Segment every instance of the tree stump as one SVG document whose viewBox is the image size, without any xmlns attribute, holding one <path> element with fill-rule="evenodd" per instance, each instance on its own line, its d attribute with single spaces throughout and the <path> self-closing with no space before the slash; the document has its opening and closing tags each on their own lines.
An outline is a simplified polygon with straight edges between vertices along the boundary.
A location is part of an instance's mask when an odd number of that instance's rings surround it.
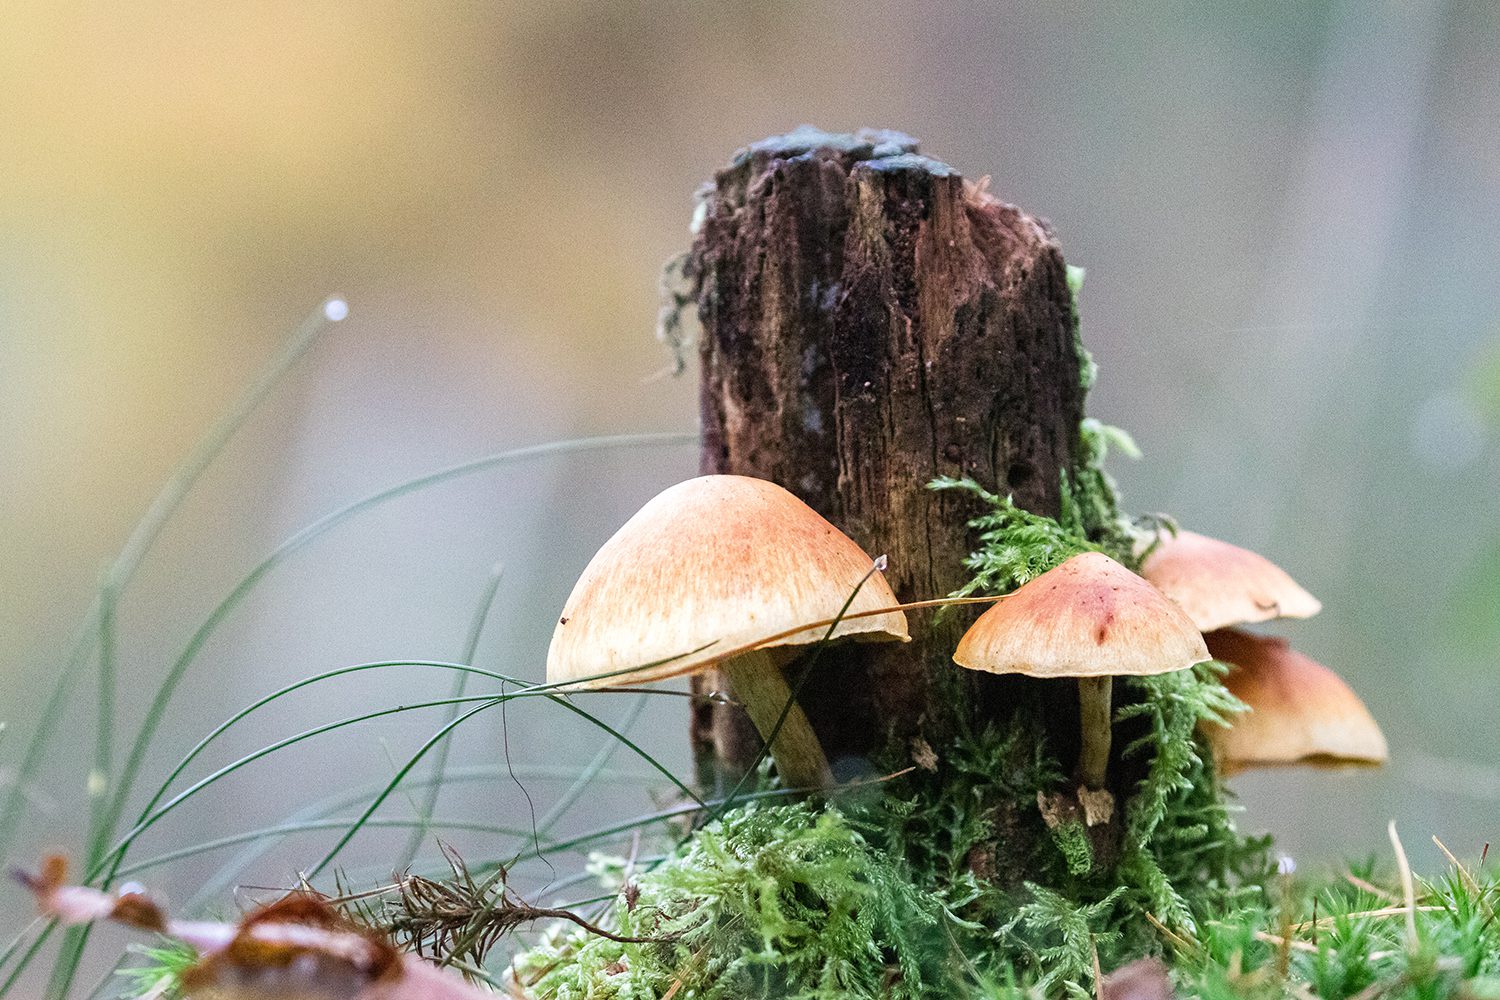
<svg viewBox="0 0 1500 1000">
<path fill-rule="evenodd" d="M 1037 513 L 1057 515 L 1063 475 L 1073 468 L 1084 396 L 1081 355 L 1063 258 L 1045 223 L 1003 203 L 944 163 L 919 155 L 911 137 L 885 131 L 835 136 L 806 128 L 743 149 L 704 191 L 685 271 L 700 320 L 702 472 L 740 474 L 772 480 L 791 490 L 875 555 L 889 555 L 888 580 L 903 602 L 945 596 L 968 581 L 964 558 L 976 544 L 963 525 L 981 509 L 973 497 L 926 487 L 936 476 L 968 476 Z M 912 617 L 913 642 L 903 646 L 840 644 L 826 648 L 800 700 L 839 776 L 849 777 L 871 753 L 929 738 L 935 745 L 959 720 L 981 718 L 1005 697 L 1005 679 L 977 676 L 952 665 L 952 650 L 977 611 L 958 609 L 944 619 Z M 743 771 L 759 750 L 759 738 L 739 708 L 703 702 L 694 714 L 692 733 L 702 781 L 710 788 Z M 699 677 L 698 688 L 724 689 L 722 678 Z"/>
</svg>

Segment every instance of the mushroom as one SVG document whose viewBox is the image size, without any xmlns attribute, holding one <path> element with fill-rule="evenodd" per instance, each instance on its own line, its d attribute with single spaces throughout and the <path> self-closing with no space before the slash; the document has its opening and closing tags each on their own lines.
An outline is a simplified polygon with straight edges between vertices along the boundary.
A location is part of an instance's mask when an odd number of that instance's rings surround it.
<svg viewBox="0 0 1500 1000">
<path fill-rule="evenodd" d="M 826 787 L 832 780 L 822 748 L 768 647 L 813 644 L 829 634 L 827 627 L 797 627 L 841 617 L 830 637 L 908 641 L 906 617 L 900 610 L 849 618 L 898 604 L 888 584 L 859 546 L 790 492 L 768 480 L 716 474 L 676 484 L 650 500 L 596 553 L 573 588 L 554 631 L 547 663 L 548 682 L 576 682 L 576 689 L 647 682 L 720 668 L 727 674 L 734 693 L 769 746 L 783 783 L 791 787 Z M 769 738 L 779 719 L 782 727 L 773 742 Z"/>
<path fill-rule="evenodd" d="M 1378 766 L 1388 759 L 1387 743 L 1374 718 L 1350 686 L 1331 670 L 1290 648 L 1284 640 L 1231 629 L 1206 635 L 1208 647 L 1214 658 L 1232 665 L 1224 685 L 1251 710 L 1235 717 L 1228 725 L 1204 724 L 1202 729 L 1225 776 L 1258 767 L 1304 764 L 1321 767 Z"/>
<path fill-rule="evenodd" d="M 1234 625 L 1254 623 L 1280 617 L 1307 618 L 1319 613 L 1322 604 L 1271 561 L 1247 549 L 1189 531 L 1181 531 L 1164 538 L 1146 558 L 1140 571 L 1143 577 L 1180 605 L 1204 633 Z"/>
<path fill-rule="evenodd" d="M 981 615 L 961 640 L 953 658 L 961 667 L 1001 674 L 1020 674 L 1037 678 L 1077 678 L 1082 738 L 1077 774 L 1087 792 L 1103 793 L 1112 738 L 1112 677 L 1126 675 L 1149 675 L 1181 670 L 1210 658 L 1202 636 L 1183 610 L 1130 570 L 1102 553 L 1080 553 L 1030 581 Z M 1081 795 L 1091 826 L 1108 819 L 1113 800 L 1097 794 L 1095 808 Z"/>
</svg>

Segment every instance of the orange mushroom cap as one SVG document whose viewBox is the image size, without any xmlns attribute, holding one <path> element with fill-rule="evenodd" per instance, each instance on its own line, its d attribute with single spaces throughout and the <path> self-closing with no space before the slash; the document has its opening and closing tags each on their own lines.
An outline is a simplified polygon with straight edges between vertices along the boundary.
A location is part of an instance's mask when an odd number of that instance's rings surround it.
<svg viewBox="0 0 1500 1000">
<path fill-rule="evenodd" d="M 1321 603 L 1272 562 L 1247 549 L 1188 531 L 1180 531 L 1174 536 L 1165 537 L 1142 565 L 1141 575 L 1183 608 L 1201 631 L 1207 632 L 1233 625 L 1260 622 L 1280 617 L 1307 618 L 1321 611 Z"/>
<path fill-rule="evenodd" d="M 1030 581 L 985 612 L 961 639 L 953 660 L 964 667 L 996 673 L 1016 673 L 1039 678 L 1144 675 L 1173 672 L 1210 658 L 1202 636 L 1183 610 L 1126 567 L 1100 553 L 1082 553 Z"/>
<path fill-rule="evenodd" d="M 1208 634 L 1206 643 L 1215 658 L 1232 666 L 1224 682 L 1229 691 L 1249 706 L 1250 711 L 1235 716 L 1228 726 L 1204 723 L 1203 730 L 1226 775 L 1257 767 L 1299 764 L 1327 767 L 1383 764 L 1388 758 L 1388 747 L 1376 721 L 1346 682 L 1328 668 L 1291 649 L 1284 640 L 1231 629 Z"/>
<path fill-rule="evenodd" d="M 846 613 L 873 611 L 898 604 L 891 588 L 859 546 L 790 492 L 772 482 L 740 476 L 715 475 L 696 478 L 670 487 L 649 501 L 596 553 L 573 588 L 557 624 L 548 654 L 547 675 L 549 682 L 580 680 L 579 688 L 645 682 L 696 672 L 722 659 L 729 651 L 801 625 L 837 617 L 856 586 L 865 580 Z M 905 614 L 894 612 L 840 621 L 832 636 L 905 641 L 909 638 Z M 807 629 L 765 645 L 800 645 L 820 641 L 827 627 Z M 616 676 L 598 677 L 662 659 L 670 661 Z"/>
</svg>

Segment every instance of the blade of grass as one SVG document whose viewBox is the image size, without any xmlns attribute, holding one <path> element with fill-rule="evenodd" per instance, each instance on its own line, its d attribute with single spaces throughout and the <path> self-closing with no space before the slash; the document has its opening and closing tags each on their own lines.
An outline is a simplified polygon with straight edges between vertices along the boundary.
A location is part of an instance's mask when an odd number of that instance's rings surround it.
<svg viewBox="0 0 1500 1000">
<path fill-rule="evenodd" d="M 143 834 L 195 796 L 237 771 L 267 756 L 312 738 L 370 720 L 422 709 L 448 706 L 455 703 L 498 702 L 495 694 L 465 696 L 459 699 L 448 698 L 391 707 L 363 713 L 313 727 L 263 746 L 221 767 L 174 795 L 141 820 L 113 845 L 96 867 L 88 872 L 85 884 L 92 884 L 108 871 L 111 876 L 117 872 L 129 847 Z"/>
<path fill-rule="evenodd" d="M 262 747 L 211 773 L 145 814 L 86 876 L 85 883 L 92 883 L 104 875 L 104 884 L 108 885 L 122 863 L 129 846 L 145 832 L 189 799 L 228 775 L 270 754 L 313 737 L 361 722 L 419 709 L 477 702 L 500 704 L 513 700 L 541 697 L 577 714 L 610 733 L 702 806 L 701 801 L 668 769 L 648 753 L 606 723 L 555 692 L 566 683 L 522 685 L 512 692 L 450 698 L 385 708 L 320 725 Z M 309 683 L 361 670 L 392 666 L 421 666 L 472 671 L 520 685 L 515 678 L 461 664 L 450 664 L 439 661 L 384 661 L 345 668 L 291 685 L 236 714 L 234 719 L 220 725 L 188 755 L 193 758 L 213 739 L 256 708 Z M 174 771 L 172 780 L 186 768 L 181 763 Z M 387 795 L 394 785 L 388 782 L 381 796 Z"/>
<path fill-rule="evenodd" d="M 577 439 L 520 448 L 465 463 L 399 484 L 330 513 L 290 537 L 238 584 L 196 632 L 163 681 L 139 730 L 119 780 L 115 784 L 103 821 L 91 838 L 90 853 L 97 856 L 117 825 L 148 748 L 178 683 L 214 630 L 276 564 L 348 518 L 396 498 L 457 478 L 512 462 L 547 455 L 606 448 L 692 443 L 698 439 L 694 434 L 668 433 Z M 26 787 L 65 708 L 73 677 L 90 656 L 86 629 L 42 716 L 38 729 L 41 739 L 34 739 L 18 774 L 11 798 L 0 820 L 9 815 L 12 826 L 18 805 L 16 797 Z M 29 963 L 47 932 L 33 945 L 0 989 L 2 997 Z M 58 964 L 75 970 L 82 947 L 80 940 Z M 145 540 L 140 549 L 142 556 L 160 529 L 160 523 L 150 532 L 131 536 Z M 66 983 L 71 983 L 72 971 L 67 972 Z M 65 985 L 55 995 L 65 995 Z"/>
<path fill-rule="evenodd" d="M 531 686 L 511 694 L 495 696 L 492 705 L 505 705 L 514 697 L 528 694 L 544 696 L 550 701 L 585 719 L 612 736 L 673 783 L 682 793 L 693 800 L 699 808 L 707 808 L 702 799 L 668 768 L 620 731 L 593 714 L 575 705 L 568 698 L 549 693 L 551 689 L 565 684 Z M 363 824 L 396 789 L 404 778 L 433 746 L 440 742 L 459 724 L 491 706 L 486 704 L 469 711 L 459 718 L 449 722 L 424 744 L 393 777 L 375 798 L 362 816 L 308 874 L 308 878 L 316 877 L 357 833 Z M 536 853 L 541 856 L 540 844 Z"/>
<path fill-rule="evenodd" d="M 546 835 L 603 770 L 620 746 L 617 741 L 607 740 L 571 785 L 538 822 L 538 834 Z M 628 732 L 638 719 L 647 702 L 647 696 L 643 694 L 635 699 L 620 725 L 621 731 Z"/>
<path fill-rule="evenodd" d="M 503 675 L 472 666 L 441 661 L 374 661 L 329 670 L 288 684 L 258 699 L 234 713 L 207 734 L 170 770 L 141 811 L 137 819 L 137 824 L 153 811 L 191 764 L 222 735 L 257 711 L 300 690 L 322 682 L 371 670 L 399 667 L 415 667 L 453 670 L 468 673 L 477 673 L 494 680 L 503 680 Z"/>
<path fill-rule="evenodd" d="M 330 325 L 344 316 L 328 312 L 333 303 L 343 304 L 341 299 L 329 298 L 302 322 L 283 348 L 229 410 L 224 413 L 172 475 L 133 530 L 107 572 L 104 581 L 75 638 L 72 649 L 41 713 L 11 788 L 0 808 L 0 853 L 8 852 L 24 803 L 24 791 L 41 764 L 61 719 L 77 676 L 91 658 L 105 604 L 102 595 L 107 592 L 118 596 L 133 578 L 164 527 L 200 477 L 243 424 Z M 113 663 L 101 664 L 101 688 L 113 686 Z M 112 717 L 98 720 L 102 729 L 112 727 Z M 112 742 L 106 732 L 99 741 L 107 746 Z"/>
<path fill-rule="evenodd" d="M 170 479 L 139 522 L 104 579 L 98 601 L 98 710 L 95 763 L 87 784 L 92 800 L 86 857 L 91 864 L 109 838 L 114 810 L 104 791 L 110 786 L 114 736 L 115 667 L 114 620 L 118 599 L 166 525 L 198 479 L 243 424 L 308 349 L 322 331 L 348 314 L 343 300 L 330 298 L 304 321 L 282 351 L 228 411 L 212 427 Z M 48 993 L 58 996 L 66 994 L 85 931 L 70 931 Z M 0 815 L 0 843 L 8 843 L 7 815 Z M 50 739 L 51 729 L 38 728 L 39 748 Z M 50 721 L 44 711 L 43 722 Z"/>
<path fill-rule="evenodd" d="M 111 581 L 106 581 L 99 591 L 100 610 L 98 633 L 98 677 L 96 733 L 96 741 L 93 768 L 89 775 L 87 788 L 90 799 L 90 831 L 97 830 L 107 814 L 107 796 L 113 768 L 113 732 L 117 683 L 116 676 L 115 618 L 119 592 Z"/>
<path fill-rule="evenodd" d="M 459 662 L 474 663 L 479 642 L 503 576 L 503 565 L 497 564 L 492 570 L 476 608 Z M 435 780 L 428 785 L 428 791 L 418 810 L 419 819 L 431 816 L 435 810 L 442 787 L 443 776 L 446 772 L 452 741 L 444 740 L 437 750 L 432 767 Z M 398 870 L 407 867 L 415 857 L 428 832 L 424 823 L 418 822 L 394 867 Z M 465 695 L 470 674 L 462 671 L 457 673 L 451 692 L 452 698 Z M 458 709 L 455 705 L 449 720 L 457 716 Z"/>
<path fill-rule="evenodd" d="M 504 699 L 497 698 L 480 705 L 446 722 L 417 750 L 373 799 L 363 813 L 348 827 L 335 844 L 305 876 L 308 881 L 315 878 L 329 865 L 338 854 L 369 822 L 373 815 L 407 775 L 432 748 L 443 742 L 450 733 L 463 723 L 488 709 L 505 703 Z"/>
<path fill-rule="evenodd" d="M 225 864 L 211 877 L 203 882 L 184 907 L 185 914 L 194 914 L 209 900 L 226 891 L 245 870 L 278 843 L 276 835 L 268 835 L 249 842 L 250 846 Z M 357 805 L 378 792 L 382 782 L 349 790 L 310 804 L 284 818 L 281 826 L 324 819 L 340 811 Z M 504 765 L 478 765 L 451 769 L 440 779 L 447 785 L 494 780 L 508 774 Z M 517 772 L 530 779 L 545 781 L 573 781 L 577 776 L 576 768 L 547 765 L 517 765 Z M 603 772 L 613 781 L 647 783 L 657 780 L 655 776 L 620 772 Z M 408 782 L 409 789 L 429 786 L 439 780 L 434 774 Z M 125 877 L 127 870 L 122 868 L 120 877 Z"/>
<path fill-rule="evenodd" d="M 284 838 L 294 834 L 327 830 L 346 830 L 357 821 L 357 817 L 340 817 L 285 823 L 224 836 L 169 851 L 120 868 L 117 873 L 118 878 L 131 878 L 153 868 L 266 838 Z M 425 825 L 430 828 L 496 834 L 521 837 L 528 836 L 530 831 L 524 828 L 470 820 L 429 818 Z M 421 817 L 370 817 L 364 821 L 364 826 L 375 828 L 412 829 L 424 827 Z"/>
<path fill-rule="evenodd" d="M 149 816 L 191 764 L 219 737 L 258 710 L 284 697 L 318 683 L 371 670 L 400 667 L 410 667 L 451 670 L 485 677 L 503 683 L 519 684 L 518 690 L 498 697 L 508 700 L 513 697 L 543 695 L 575 711 L 579 711 L 555 692 L 566 684 L 560 682 L 528 685 L 514 677 L 466 664 L 424 660 L 397 660 L 392 661 L 376 661 L 337 668 L 296 681 L 258 699 L 232 715 L 199 741 L 170 771 L 139 815 L 137 824 Z M 648 695 L 673 696 L 679 692 L 653 691 L 641 692 Z M 621 672 L 625 673 L 642 668 L 633 667 Z M 653 766 L 662 771 L 661 765 L 653 761 Z"/>
<path fill-rule="evenodd" d="M 394 707 L 322 725 L 264 747 L 229 764 L 184 790 L 134 827 L 88 871 L 84 883 L 92 883 L 103 876 L 100 884 L 107 885 L 112 882 L 131 844 L 161 819 L 198 793 L 230 774 L 272 753 L 318 735 L 371 719 L 423 708 L 444 706 L 452 703 L 451 698 L 437 701 Z M 92 924 L 80 927 L 76 938 L 66 935 L 46 996 L 55 1000 L 63 1000 L 69 992 L 92 928 Z M 8 994 L 40 947 L 56 928 L 55 922 L 50 922 L 0 987 L 0 997 Z M 494 695 L 465 698 L 468 702 L 494 700 Z"/>
<path fill-rule="evenodd" d="M 204 645 L 229 614 L 248 596 L 263 577 L 291 555 L 354 516 L 414 492 L 514 462 L 546 456 L 610 448 L 688 443 L 696 440 L 696 434 L 662 433 L 573 439 L 518 448 L 440 470 L 374 493 L 317 519 L 286 539 L 245 576 L 212 612 L 193 635 L 160 684 L 136 736 L 106 814 L 108 836 L 117 825 L 151 743 L 180 682 Z"/>
</svg>

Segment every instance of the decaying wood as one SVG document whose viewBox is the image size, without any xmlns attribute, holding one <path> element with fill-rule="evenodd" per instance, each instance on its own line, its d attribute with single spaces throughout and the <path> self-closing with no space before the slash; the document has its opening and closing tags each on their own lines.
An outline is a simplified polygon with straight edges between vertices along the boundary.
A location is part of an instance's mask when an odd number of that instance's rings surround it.
<svg viewBox="0 0 1500 1000">
<path fill-rule="evenodd" d="M 1039 513 L 1058 513 L 1061 474 L 1073 462 L 1084 397 L 1064 261 L 1045 224 L 993 197 L 946 165 L 919 155 L 911 138 L 881 131 L 840 137 L 804 129 L 744 149 L 706 190 L 685 272 L 693 290 L 701 331 L 702 472 L 751 475 L 783 484 L 874 554 L 890 556 L 889 580 L 902 601 L 944 596 L 968 580 L 962 561 L 975 543 L 962 526 L 977 510 L 973 498 L 926 489 L 937 475 L 970 476 Z M 844 646 L 827 649 L 803 689 L 802 703 L 838 772 L 895 737 L 903 747 L 923 733 L 940 734 L 958 712 L 982 712 L 1000 682 L 953 669 L 949 656 L 974 613 L 964 608 L 936 626 L 930 615 L 912 623 L 915 641 L 902 647 Z M 705 777 L 742 768 L 760 747 L 754 731 L 735 706 L 702 703 L 692 733 Z M 701 678 L 700 688 L 719 688 L 722 678 Z"/>
</svg>

